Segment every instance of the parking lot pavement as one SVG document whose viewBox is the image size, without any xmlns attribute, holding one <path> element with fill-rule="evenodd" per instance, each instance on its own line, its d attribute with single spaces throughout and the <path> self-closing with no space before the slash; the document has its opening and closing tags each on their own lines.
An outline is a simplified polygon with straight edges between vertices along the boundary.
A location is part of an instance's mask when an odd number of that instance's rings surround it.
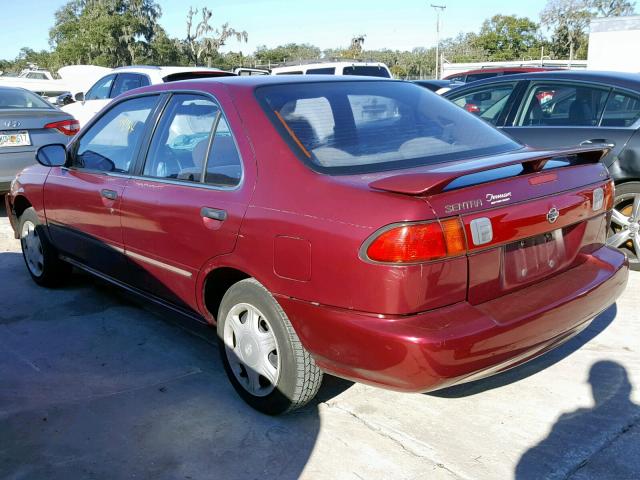
<svg viewBox="0 0 640 480">
<path fill-rule="evenodd" d="M 31 282 L 4 213 L 0 214 L 0 478 L 14 479 L 127 478 L 184 479 L 306 478 L 311 479 L 476 479 L 605 478 L 618 479 L 640 478 L 640 301 L 640 274 L 633 273 L 624 296 L 581 334 L 557 350 L 533 362 L 496 377 L 427 395 L 396 393 L 327 377 L 317 402 L 292 415 L 273 419 L 256 413 L 239 400 L 224 375 L 212 331 L 151 309 L 112 288 L 79 273 L 61 289 L 40 289 Z"/>
</svg>

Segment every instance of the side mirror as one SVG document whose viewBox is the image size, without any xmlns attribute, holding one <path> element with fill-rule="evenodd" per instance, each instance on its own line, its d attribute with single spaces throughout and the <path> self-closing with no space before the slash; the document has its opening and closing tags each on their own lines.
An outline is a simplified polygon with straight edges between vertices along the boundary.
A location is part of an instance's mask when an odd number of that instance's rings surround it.
<svg viewBox="0 0 640 480">
<path fill-rule="evenodd" d="M 66 147 L 61 144 L 49 144 L 41 147 L 37 150 L 36 159 L 41 165 L 48 167 L 59 167 L 65 165 L 67 157 Z"/>
<path fill-rule="evenodd" d="M 55 104 L 55 105 L 60 107 L 63 106 L 67 105 L 74 102 L 75 101 L 72 96 L 71 93 L 67 92 L 56 97 Z"/>
<path fill-rule="evenodd" d="M 75 101 L 81 102 L 84 101 L 85 97 L 84 92 L 79 92 L 74 95 Z"/>
</svg>

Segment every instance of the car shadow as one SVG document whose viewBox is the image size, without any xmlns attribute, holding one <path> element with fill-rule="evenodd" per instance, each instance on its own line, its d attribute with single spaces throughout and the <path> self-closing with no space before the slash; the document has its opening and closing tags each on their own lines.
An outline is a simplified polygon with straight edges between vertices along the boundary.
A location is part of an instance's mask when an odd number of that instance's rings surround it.
<svg viewBox="0 0 640 480">
<path fill-rule="evenodd" d="M 640 406 L 633 403 L 630 397 L 632 389 L 626 369 L 617 362 L 606 360 L 596 362 L 591 366 L 588 379 L 593 397 L 593 407 L 580 409 L 562 414 L 553 426 L 546 438 L 523 454 L 515 469 L 515 480 L 530 480 L 546 478 L 639 478 L 640 443 L 632 441 L 632 435 L 626 440 L 619 437 L 624 434 L 640 419 Z M 611 436 L 618 441 L 618 445 L 612 446 Z M 592 457 L 602 452 L 602 457 L 597 458 Z M 603 446 L 612 447 L 609 451 L 604 450 Z"/>
<path fill-rule="evenodd" d="M 159 309 L 142 308 L 140 300 L 86 274 L 75 273 L 67 284 L 55 289 L 37 288 L 28 276 L 21 254 L 16 252 L 0 252 L 0 290 L 5 295 L 0 313 L 0 409 L 0 477 L 61 479 L 76 478 L 152 478 L 156 479 L 197 478 L 299 478 L 313 451 L 320 427 L 318 402 L 343 392 L 351 383 L 327 376 L 316 401 L 291 414 L 273 418 L 254 411 L 240 399 L 226 377 L 218 351 L 215 330 Z"/>
<path fill-rule="evenodd" d="M 425 393 L 427 395 L 445 398 L 460 398 L 478 394 L 488 390 L 499 388 L 524 379 L 548 368 L 572 354 L 605 330 L 617 316 L 617 306 L 613 304 L 592 321 L 590 325 L 573 338 L 562 345 L 544 354 L 537 358 L 504 372 L 482 379 L 449 387 L 441 390 Z"/>
</svg>

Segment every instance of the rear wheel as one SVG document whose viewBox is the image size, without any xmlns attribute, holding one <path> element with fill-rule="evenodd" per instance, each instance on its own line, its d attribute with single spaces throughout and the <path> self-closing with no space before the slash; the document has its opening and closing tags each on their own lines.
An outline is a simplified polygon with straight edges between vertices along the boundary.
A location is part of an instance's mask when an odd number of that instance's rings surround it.
<svg viewBox="0 0 640 480">
<path fill-rule="evenodd" d="M 29 273 L 34 281 L 38 284 L 42 286 L 52 287 L 60 284 L 67 278 L 71 271 L 71 266 L 59 259 L 56 249 L 49 241 L 43 230 L 43 227 L 34 209 L 31 207 L 26 209 L 20 217 L 19 222 L 19 231 L 23 257 Z"/>
<path fill-rule="evenodd" d="M 612 216 L 611 227 L 607 241 L 607 245 L 617 248 L 628 255 L 631 270 L 640 270 L 640 182 L 629 182 L 616 186 L 616 194 Z"/>
<path fill-rule="evenodd" d="M 286 315 L 270 293 L 256 279 L 245 279 L 233 285 L 224 295 L 219 310 L 217 330 L 222 360 L 227 374 L 236 391 L 252 407 L 266 414 L 275 415 L 291 411 L 304 405 L 315 396 L 321 384 L 322 373 L 310 355 L 303 347 Z"/>
</svg>

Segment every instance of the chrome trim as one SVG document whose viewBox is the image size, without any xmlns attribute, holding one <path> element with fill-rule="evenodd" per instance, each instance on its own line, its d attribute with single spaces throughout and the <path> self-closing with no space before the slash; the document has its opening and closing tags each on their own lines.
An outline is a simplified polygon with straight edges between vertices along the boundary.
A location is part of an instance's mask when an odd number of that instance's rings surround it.
<svg viewBox="0 0 640 480">
<path fill-rule="evenodd" d="M 101 172 L 106 175 L 115 177 L 124 178 L 132 180 L 137 180 L 148 181 L 167 184 L 199 188 L 211 190 L 226 191 L 234 191 L 239 189 L 242 185 L 243 177 L 241 177 L 241 183 L 234 187 L 230 187 L 218 186 L 196 182 L 191 182 L 184 180 L 176 180 L 172 179 L 142 176 L 110 172 Z"/>
<path fill-rule="evenodd" d="M 125 250 L 124 252 L 126 256 L 130 257 L 172 272 L 188 278 L 192 277 L 192 273 L 182 269 L 159 261 L 142 255 L 128 250 Z"/>
</svg>

